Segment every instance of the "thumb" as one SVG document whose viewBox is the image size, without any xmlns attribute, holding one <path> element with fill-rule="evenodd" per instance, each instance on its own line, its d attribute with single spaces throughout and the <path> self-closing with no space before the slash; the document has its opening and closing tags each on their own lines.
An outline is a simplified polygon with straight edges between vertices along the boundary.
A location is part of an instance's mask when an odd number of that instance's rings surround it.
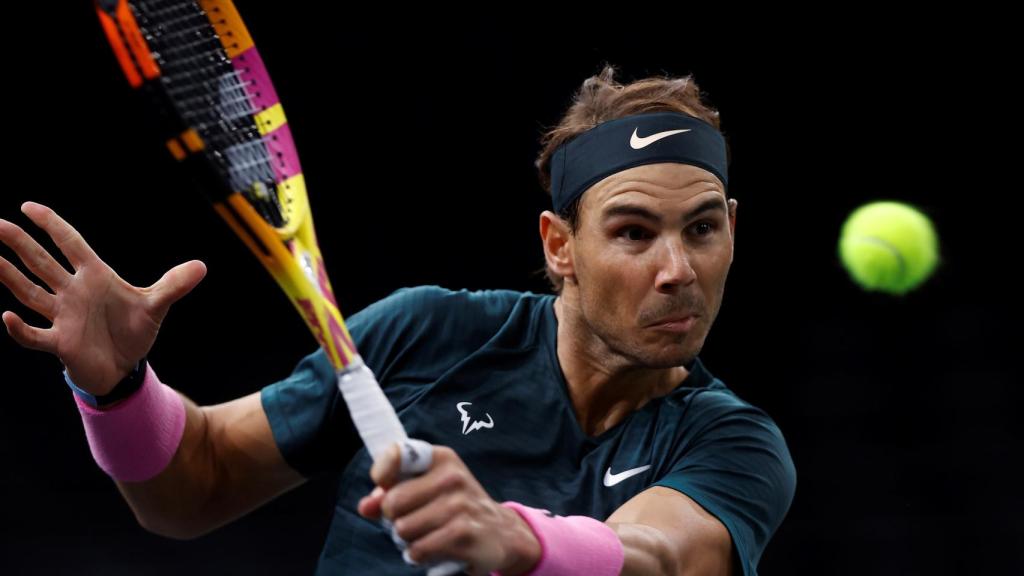
<svg viewBox="0 0 1024 576">
<path fill-rule="evenodd" d="M 193 260 L 174 267 L 164 274 L 162 278 L 155 283 L 149 288 L 151 304 L 160 317 L 165 315 L 170 306 L 192 291 L 206 275 L 207 267 L 202 261 Z"/>
<path fill-rule="evenodd" d="M 401 459 L 400 447 L 397 442 L 393 444 L 374 461 L 370 471 L 370 475 L 375 484 L 386 489 L 390 488 L 398 482 L 400 473 Z"/>
<path fill-rule="evenodd" d="M 359 514 L 370 519 L 376 519 L 380 517 L 382 513 L 381 506 L 386 491 L 379 486 L 376 486 L 371 493 L 360 500 L 357 507 Z"/>
</svg>

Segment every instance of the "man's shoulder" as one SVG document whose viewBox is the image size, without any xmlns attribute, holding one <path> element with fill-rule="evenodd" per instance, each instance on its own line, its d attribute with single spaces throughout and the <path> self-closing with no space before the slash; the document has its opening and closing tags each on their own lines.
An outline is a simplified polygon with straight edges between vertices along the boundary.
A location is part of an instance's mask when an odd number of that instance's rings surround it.
<svg viewBox="0 0 1024 576">
<path fill-rule="evenodd" d="M 763 410 L 740 397 L 721 380 L 713 376 L 701 367 L 702 373 L 698 382 L 692 384 L 685 382 L 668 396 L 666 402 L 689 430 L 710 427 L 727 422 L 733 422 L 737 419 L 769 426 L 774 428 L 775 424 L 771 417 Z"/>
<path fill-rule="evenodd" d="M 502 304 L 507 305 L 523 299 L 535 299 L 544 297 L 535 293 L 504 289 L 461 289 L 455 290 L 437 285 L 421 285 L 417 286 L 399 288 L 384 300 L 393 299 L 399 301 L 419 303 L 423 305 L 463 305 L 467 304 L 486 305 Z"/>
<path fill-rule="evenodd" d="M 388 350 L 390 355 L 413 350 L 435 354 L 443 351 L 445 356 L 453 358 L 464 356 L 492 341 L 499 334 L 529 334 L 531 326 L 537 325 L 542 305 L 550 296 L 511 290 L 453 290 L 434 285 L 402 288 L 355 314 L 348 325 L 361 351 L 364 347 Z"/>
<path fill-rule="evenodd" d="M 454 290 L 435 285 L 423 285 L 397 289 L 389 295 L 364 309 L 360 314 L 393 318 L 419 319 L 420 321 L 441 320 L 457 315 L 477 321 L 484 321 L 488 318 L 503 319 L 517 306 L 532 306 L 551 296 L 505 289 L 494 289 L 474 290 L 464 289 Z"/>
</svg>

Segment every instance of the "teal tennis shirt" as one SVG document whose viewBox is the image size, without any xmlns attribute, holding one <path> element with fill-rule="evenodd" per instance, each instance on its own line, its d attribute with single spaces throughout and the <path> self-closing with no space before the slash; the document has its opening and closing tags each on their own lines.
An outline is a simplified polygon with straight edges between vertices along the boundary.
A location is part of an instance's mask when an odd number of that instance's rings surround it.
<svg viewBox="0 0 1024 576">
<path fill-rule="evenodd" d="M 695 360 L 686 379 L 671 393 L 651 401 L 599 436 L 588 436 L 578 424 L 556 352 L 557 322 L 553 307 L 555 296 L 509 291 L 450 291 L 436 286 L 401 289 L 349 318 L 347 324 L 362 358 L 375 374 L 410 436 L 453 448 L 495 501 L 512 500 L 561 515 L 586 515 L 603 521 L 630 498 L 652 486 L 664 486 L 686 494 L 722 522 L 728 530 L 744 574 L 754 576 L 763 549 L 786 515 L 795 491 L 796 473 L 782 433 L 767 414 L 739 398 Z M 425 574 L 423 569 L 405 565 L 388 532 L 378 523 L 359 517 L 355 504 L 373 488 L 368 472 L 371 462 L 356 433 L 336 386 L 335 373 L 322 350 L 305 357 L 288 378 L 262 389 L 261 398 L 277 444 L 287 462 L 306 477 L 328 474 L 338 477 L 338 497 L 316 574 Z"/>
</svg>

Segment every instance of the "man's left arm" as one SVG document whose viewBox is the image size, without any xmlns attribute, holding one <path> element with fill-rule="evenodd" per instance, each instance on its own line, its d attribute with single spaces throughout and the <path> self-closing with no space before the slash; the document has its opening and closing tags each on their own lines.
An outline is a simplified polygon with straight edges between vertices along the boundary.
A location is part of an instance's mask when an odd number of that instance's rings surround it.
<svg viewBox="0 0 1024 576">
<path fill-rule="evenodd" d="M 398 446 L 374 465 L 370 473 L 378 487 L 360 502 L 359 513 L 368 518 L 386 517 L 392 521 L 397 532 L 409 544 L 410 557 L 421 564 L 444 560 L 458 560 L 467 564 L 469 574 L 481 575 L 497 570 L 506 575 L 528 573 L 541 559 L 543 548 L 528 522 L 517 513 L 491 499 L 458 456 L 449 448 L 435 445 L 432 466 L 421 476 L 397 485 L 400 463 Z M 555 532 L 596 535 L 593 526 L 614 532 L 622 546 L 623 575 L 729 575 L 731 568 L 731 541 L 728 531 L 719 521 L 682 493 L 666 487 L 652 487 L 635 496 L 612 514 L 603 528 L 598 520 L 582 519 L 585 523 L 556 528 Z M 587 554 L 587 544 L 581 542 L 579 553 L 581 562 Z"/>
<path fill-rule="evenodd" d="M 655 486 L 639 493 L 616 510 L 605 522 L 618 536 L 623 546 L 624 556 L 623 576 L 655 574 L 677 576 L 726 576 L 732 573 L 732 542 L 728 531 L 720 521 L 683 493 L 666 487 Z"/>
</svg>

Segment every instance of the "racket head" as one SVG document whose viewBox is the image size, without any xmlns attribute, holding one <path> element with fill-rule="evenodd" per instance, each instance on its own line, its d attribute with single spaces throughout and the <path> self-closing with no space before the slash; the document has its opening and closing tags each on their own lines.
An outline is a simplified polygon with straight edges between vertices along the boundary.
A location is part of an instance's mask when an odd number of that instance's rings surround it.
<svg viewBox="0 0 1024 576">
<path fill-rule="evenodd" d="M 140 91 L 160 110 L 161 128 L 165 133 L 167 150 L 201 179 L 201 186 L 220 215 L 273 276 L 307 324 L 337 370 L 344 370 L 359 357 L 337 304 L 318 244 L 301 165 L 282 105 L 255 42 L 231 0 L 95 0 L 100 23 L 130 85 Z"/>
</svg>

